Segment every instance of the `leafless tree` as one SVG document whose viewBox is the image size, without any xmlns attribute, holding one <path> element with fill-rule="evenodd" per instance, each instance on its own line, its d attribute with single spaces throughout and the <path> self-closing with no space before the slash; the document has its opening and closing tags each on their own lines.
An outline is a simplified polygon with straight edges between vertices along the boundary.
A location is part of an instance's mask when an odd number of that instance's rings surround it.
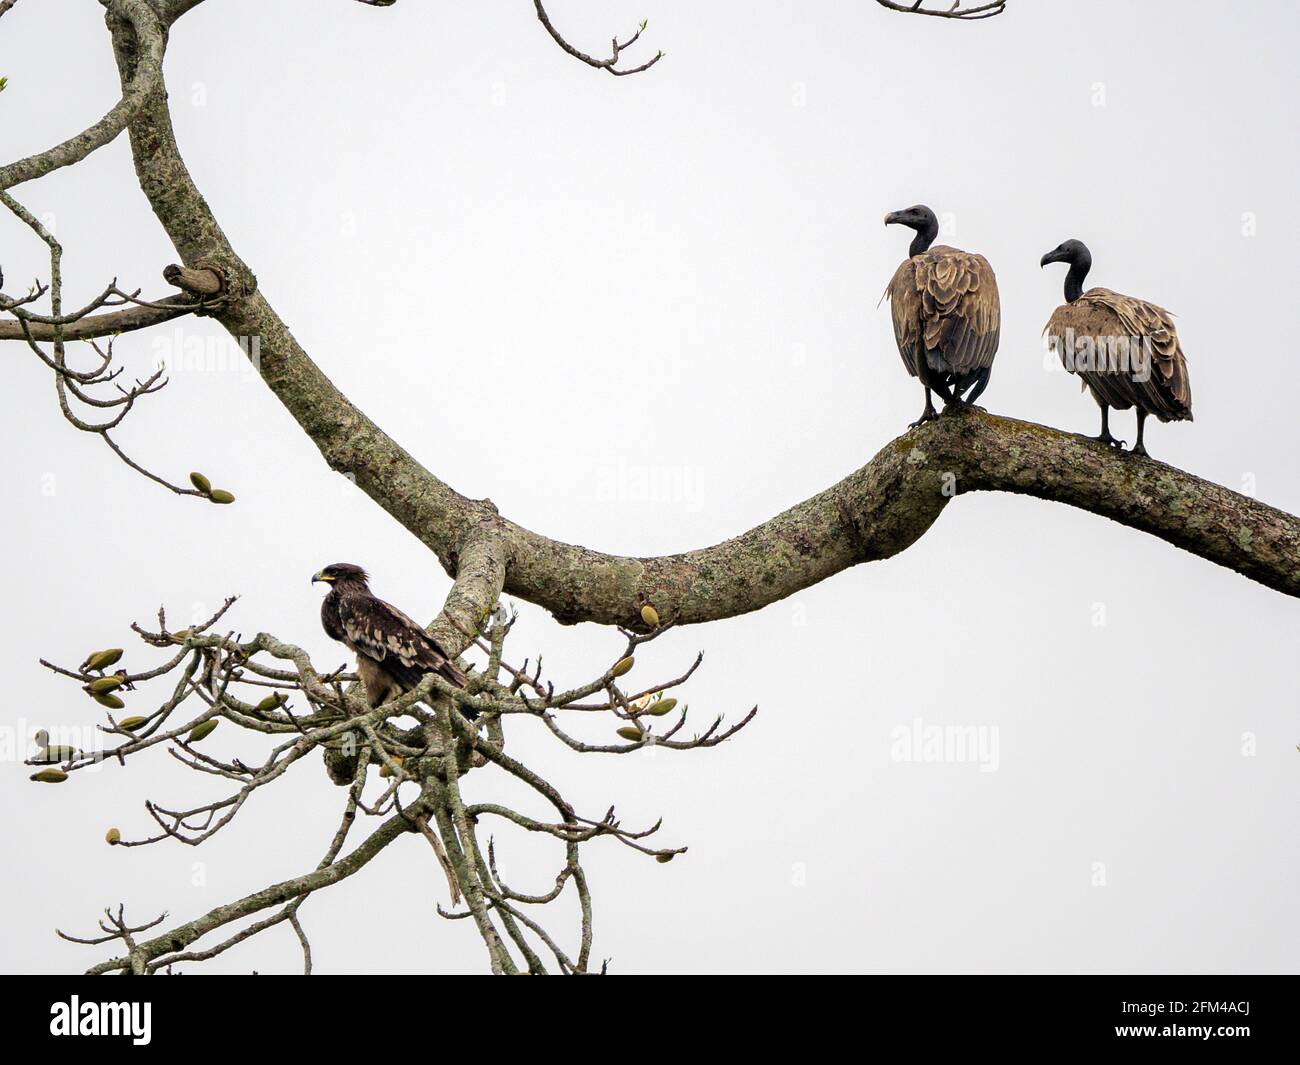
<svg viewBox="0 0 1300 1065">
<path fill-rule="evenodd" d="M 108 843 L 129 848 L 171 841 L 195 847 L 234 822 L 251 797 L 320 750 L 331 778 L 347 791 L 336 827 L 316 868 L 175 925 L 162 916 L 132 926 L 123 907 L 105 909 L 99 935 L 64 938 L 120 949 L 89 971 L 151 973 L 206 960 L 281 922 L 294 928 L 310 972 L 312 951 L 298 913 L 309 896 L 351 875 L 407 832 L 424 837 L 446 877 L 450 919 L 471 920 L 485 943 L 492 972 L 593 972 L 592 901 L 581 862 L 582 845 L 604 837 L 663 863 L 685 848 L 651 842 L 659 826 L 625 828 L 612 811 L 583 815 L 558 788 L 509 754 L 506 730 L 519 715 L 539 719 L 558 742 L 582 753 L 625 754 L 653 745 L 671 750 L 711 747 L 736 734 L 756 711 L 724 729 L 720 718 L 691 734 L 676 694 L 700 664 L 699 658 L 674 679 L 629 684 L 636 649 L 668 629 L 754 611 L 854 565 L 895 555 L 922 537 L 953 497 L 982 490 L 1027 494 L 1108 516 L 1289 595 L 1300 595 L 1300 519 L 1155 461 L 1129 456 L 1047 427 L 971 411 L 934 420 L 892 441 L 855 474 L 734 539 L 703 549 L 657 558 L 616 557 L 547 538 L 502 516 L 490 501 L 467 499 L 418 463 L 331 384 L 290 333 L 219 225 L 180 158 L 161 69 L 175 21 L 204 0 L 103 0 L 123 95 L 95 125 L 44 152 L 0 166 L 0 200 L 49 250 L 49 277 L 16 297 L 0 293 L 0 338 L 23 345 L 51 371 L 60 410 L 74 428 L 99 436 L 128 466 L 180 495 L 221 505 L 234 497 L 196 473 L 185 484 L 120 451 L 112 430 L 167 384 L 162 372 L 126 385 L 114 363 L 112 337 L 188 315 L 210 316 L 236 338 L 257 338 L 256 371 L 335 470 L 342 472 L 432 550 L 455 583 L 431 630 L 443 647 L 474 660 L 465 691 L 429 675 L 419 689 L 374 709 L 365 704 L 344 668 L 321 670 L 298 646 L 263 632 L 248 640 L 229 626 L 233 599 L 205 623 L 174 632 L 160 609 L 155 629 L 133 626 L 142 647 L 127 659 L 121 648 L 97 652 L 75 667 L 44 662 L 56 675 L 83 688 L 104 710 L 103 745 L 86 752 L 39 737 L 33 779 L 59 784 L 83 768 L 161 748 L 189 769 L 227 782 L 224 797 L 191 809 L 149 802 L 154 832 L 136 840 L 110 829 Z M 182 262 L 162 271 L 173 291 L 151 299 L 114 280 L 74 310 L 65 307 L 58 240 L 13 196 L 13 188 L 79 162 L 126 131 L 139 183 Z M 503 653 L 513 620 L 500 603 L 507 594 L 542 606 L 563 623 L 593 622 L 619 629 L 622 653 L 599 677 L 558 689 L 536 664 L 509 665 Z M 499 822 L 554 838 L 563 854 L 554 883 L 533 893 L 506 882 L 488 826 Z M 597 57 L 571 44 L 537 0 L 536 18 L 563 53 L 610 75 L 644 74 L 664 56 L 644 53 L 645 22 Z M 546 814 L 462 799 L 463 776 L 490 763 L 527 786 Z M 875 1 L 892 12 L 977 21 L 1003 13 L 1007 0 L 961 7 Z M 211 758 L 201 744 L 220 721 L 265 752 L 248 760 Z M 580 901 L 577 937 L 547 929 L 536 916 L 571 887 Z M 595 745 L 578 740 L 564 724 L 585 713 L 613 716 L 618 742 Z M 167 693 L 150 714 L 125 717 L 123 696 L 152 683 Z M 375 819 L 369 835 L 344 853 L 357 817 Z M 80 340 L 94 356 L 76 369 L 67 346 Z M 147 666 L 109 670 L 139 653 L 159 656 Z M 396 0 L 358 0 L 381 9 Z M 0 0 L 0 17 L 17 1 Z"/>
</svg>

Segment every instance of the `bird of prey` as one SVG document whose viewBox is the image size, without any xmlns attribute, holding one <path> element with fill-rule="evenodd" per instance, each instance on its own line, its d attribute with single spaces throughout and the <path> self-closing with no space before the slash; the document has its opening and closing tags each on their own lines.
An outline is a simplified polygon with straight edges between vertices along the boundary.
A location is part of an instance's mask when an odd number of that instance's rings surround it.
<svg viewBox="0 0 1300 1065">
<path fill-rule="evenodd" d="M 435 673 L 456 686 L 463 687 L 467 681 L 466 675 L 419 624 L 395 607 L 373 595 L 368 586 L 368 574 L 361 567 L 347 563 L 337 563 L 326 567 L 312 577 L 312 583 L 325 582 L 331 586 L 322 603 L 321 618 L 326 635 L 343 643 L 357 655 L 358 673 L 370 705 L 377 706 L 416 687 L 427 673 Z"/>
<path fill-rule="evenodd" d="M 1192 420 L 1192 402 L 1188 368 L 1170 312 L 1154 304 L 1097 286 L 1084 292 L 1083 283 L 1093 263 L 1089 249 L 1080 241 L 1071 238 L 1041 257 L 1040 267 L 1057 261 L 1070 264 L 1064 287 L 1065 303 L 1056 309 L 1044 330 L 1069 371 L 1078 374 L 1102 410 L 1102 426 L 1097 441 L 1121 448 L 1124 442 L 1113 437 L 1108 429 L 1108 410 L 1137 408 L 1137 440 L 1131 452 L 1146 456 L 1143 435 L 1146 416 L 1154 413 L 1161 421 Z"/>
<path fill-rule="evenodd" d="M 886 215 L 885 225 L 900 224 L 915 230 L 908 257 L 899 267 L 884 293 L 890 298 L 894 330 L 899 351 L 910 375 L 919 379 L 925 388 L 925 409 L 912 427 L 937 417 L 930 391 L 938 392 L 948 408 L 973 405 L 988 383 L 1000 336 L 1000 303 L 996 277 L 984 256 L 947 246 L 931 246 L 939 231 L 935 212 L 922 204 Z"/>
</svg>

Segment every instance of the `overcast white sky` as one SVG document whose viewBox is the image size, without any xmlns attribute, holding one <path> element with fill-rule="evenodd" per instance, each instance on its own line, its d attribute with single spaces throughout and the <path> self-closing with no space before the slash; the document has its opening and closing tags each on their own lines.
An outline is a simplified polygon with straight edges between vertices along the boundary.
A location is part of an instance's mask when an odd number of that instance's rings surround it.
<svg viewBox="0 0 1300 1065">
<path fill-rule="evenodd" d="M 891 14 L 864 0 L 804 3 L 553 0 L 552 18 L 592 52 L 648 16 L 645 48 L 668 54 L 649 74 L 614 80 L 556 50 L 525 3 L 207 2 L 176 26 L 166 68 L 182 152 L 236 246 L 312 358 L 369 414 L 448 483 L 544 534 L 620 553 L 652 554 L 702 546 L 738 533 L 828 486 L 865 462 L 920 412 L 921 390 L 902 370 L 880 294 L 908 243 L 881 215 L 919 201 L 952 218 L 943 240 L 987 255 L 1001 282 L 1004 339 L 984 403 L 993 411 L 1095 434 L 1097 408 L 1063 372 L 1046 372 L 1040 330 L 1060 298 L 1064 268 L 1038 269 L 1039 255 L 1072 235 L 1092 246 L 1095 281 L 1173 309 L 1192 371 L 1196 423 L 1149 426 L 1152 455 L 1292 511 L 1300 510 L 1295 407 L 1300 367 L 1285 343 L 1295 299 L 1297 11 L 1282 0 L 1229 5 L 1203 0 L 1013 0 L 1006 16 L 970 25 Z M 609 844 L 588 847 L 598 953 L 618 971 L 1294 971 L 1300 778 L 1295 667 L 1300 611 L 1295 601 L 1107 520 L 1029 498 L 961 497 L 919 543 L 896 559 L 857 568 L 757 614 L 664 637 L 637 668 L 667 673 L 704 649 L 705 666 L 682 694 L 696 715 L 762 710 L 752 726 L 720 749 L 616 758 L 571 755 L 539 729 L 516 728 L 511 744 L 593 816 L 615 802 L 626 822 L 664 820 L 663 839 L 692 849 L 667 866 Z M 8 971 L 79 970 L 106 955 L 56 940 L 53 926 L 87 934 L 104 904 L 182 919 L 316 864 L 344 800 L 311 759 L 204 847 L 107 848 L 103 831 L 148 832 L 142 801 L 216 797 L 221 783 L 186 772 L 162 752 L 53 787 L 32 784 L 11 745 L 39 727 L 92 726 L 94 704 L 37 665 L 39 655 L 76 665 L 91 648 L 126 645 L 133 670 L 154 661 L 126 629 L 164 604 L 185 620 L 239 592 L 232 625 L 301 642 L 326 666 L 347 654 L 320 632 L 311 572 L 336 559 L 366 564 L 377 592 L 416 616 L 433 616 L 450 580 L 413 537 L 322 463 L 312 445 L 208 323 L 192 321 L 120 340 L 132 372 L 198 345 L 208 352 L 123 427 L 121 443 L 172 477 L 200 468 L 240 498 L 224 509 L 170 496 L 61 420 L 47 372 L 17 344 L 4 352 L 9 398 L 0 431 L 6 574 L 2 900 L 11 916 L 0 961 Z M 433 915 L 446 889 L 423 841 L 413 836 L 302 909 L 319 971 L 481 972 L 484 950 L 470 926 Z M 118 95 L 102 11 L 92 0 L 22 0 L 0 23 L 0 154 L 5 161 L 45 148 L 95 120 Z M 64 242 L 70 304 L 115 276 L 154 295 L 174 254 L 137 188 L 124 139 L 77 167 L 15 191 Z M 544 654 L 556 679 L 585 679 L 619 650 L 617 636 L 591 626 L 565 628 L 523 603 L 514 656 Z M 979 726 L 997 758 L 930 765 L 898 760 L 895 729 Z M 543 891 L 561 865 L 560 851 L 501 832 L 499 854 L 513 887 Z M 301 958 L 283 927 L 214 962 L 216 971 L 297 971 Z M 28 232 L 0 218 L 0 260 L 10 293 L 49 271 Z M 210 740 L 214 752 L 252 758 L 261 748 L 226 728 Z M 473 798 L 518 797 L 487 770 L 466 785 Z M 165 696 L 146 688 L 130 698 L 142 713 Z M 1111 426 L 1132 440 L 1131 414 Z"/>
</svg>

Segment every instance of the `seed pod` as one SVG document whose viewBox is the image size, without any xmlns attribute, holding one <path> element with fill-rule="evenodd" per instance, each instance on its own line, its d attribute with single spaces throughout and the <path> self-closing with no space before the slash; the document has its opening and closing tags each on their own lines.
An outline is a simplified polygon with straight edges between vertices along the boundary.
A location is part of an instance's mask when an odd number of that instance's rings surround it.
<svg viewBox="0 0 1300 1065">
<path fill-rule="evenodd" d="M 205 475 L 199 472 L 190 472 L 189 477 L 190 481 L 197 490 L 206 495 L 211 493 L 212 489 L 211 483 Z"/>
<path fill-rule="evenodd" d="M 229 504 L 235 502 L 235 496 L 227 490 L 215 489 L 208 494 L 210 499 L 213 503 L 222 504 Z"/>
<path fill-rule="evenodd" d="M 658 627 L 660 623 L 659 615 L 652 605 L 647 604 L 641 608 L 641 615 L 642 619 L 646 625 L 652 628 Z"/>
<path fill-rule="evenodd" d="M 192 629 L 186 628 L 171 634 L 172 643 L 184 643 L 192 634 Z"/>
<path fill-rule="evenodd" d="M 122 657 L 123 651 L 120 647 L 95 652 L 91 654 L 83 665 L 83 670 L 101 671 L 117 662 Z"/>
<path fill-rule="evenodd" d="M 122 720 L 118 723 L 118 727 L 122 730 L 132 732 L 147 722 L 147 718 L 143 716 L 132 716 Z"/>
<path fill-rule="evenodd" d="M 672 860 L 675 855 L 671 853 L 663 853 L 656 855 L 656 861 L 661 864 L 666 864 Z"/>
<path fill-rule="evenodd" d="M 217 726 L 218 722 L 216 719 L 208 719 L 195 726 L 185 741 L 192 744 L 199 741 L 210 735 Z"/>
<path fill-rule="evenodd" d="M 634 664 L 634 656 L 627 656 L 616 663 L 611 670 L 612 677 L 621 677 L 628 673 L 632 668 Z"/>
<path fill-rule="evenodd" d="M 381 765 L 379 776 L 386 778 L 396 775 L 391 770 L 386 762 Z M 392 756 L 391 761 L 400 768 L 405 764 L 401 756 Z"/>
<path fill-rule="evenodd" d="M 114 694 L 108 693 L 92 693 L 92 698 L 98 703 L 110 709 L 118 710 L 125 708 L 125 703 L 121 698 Z"/>
<path fill-rule="evenodd" d="M 621 737 L 632 742 L 640 742 L 643 738 L 643 734 L 638 728 L 628 726 L 617 728 L 617 734 Z"/>
<path fill-rule="evenodd" d="M 41 760 L 50 763 L 69 761 L 78 757 L 79 753 L 76 747 L 61 745 L 53 745 L 45 748 L 41 753 Z"/>
<path fill-rule="evenodd" d="M 33 781 L 51 783 L 60 783 L 66 781 L 68 775 L 64 771 L 57 769 L 45 769 L 31 775 L 30 779 Z"/>
<path fill-rule="evenodd" d="M 116 675 L 102 677 L 92 681 L 86 686 L 88 691 L 92 694 L 105 694 L 114 691 L 122 686 L 123 678 Z"/>
<path fill-rule="evenodd" d="M 258 702 L 255 708 L 257 712 L 262 713 L 270 712 L 276 710 L 287 701 L 287 697 L 278 691 Z"/>
<path fill-rule="evenodd" d="M 653 716 L 663 716 L 673 711 L 677 704 L 676 698 L 664 698 L 656 701 L 649 706 L 647 713 Z"/>
<path fill-rule="evenodd" d="M 105 840 L 109 845 L 115 845 L 119 843 L 121 839 L 121 835 L 119 829 L 115 827 L 111 827 L 106 833 Z"/>
</svg>

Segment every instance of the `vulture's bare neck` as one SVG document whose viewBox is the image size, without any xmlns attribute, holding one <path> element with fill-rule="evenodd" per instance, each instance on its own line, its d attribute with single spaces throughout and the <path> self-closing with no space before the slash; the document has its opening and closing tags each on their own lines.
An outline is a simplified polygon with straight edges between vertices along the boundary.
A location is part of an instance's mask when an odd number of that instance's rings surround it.
<svg viewBox="0 0 1300 1065">
<path fill-rule="evenodd" d="M 1091 266 L 1091 259 L 1087 257 L 1081 257 L 1071 261 L 1070 267 L 1065 281 L 1064 292 L 1067 303 L 1072 303 L 1079 299 L 1083 292 L 1083 285 Z"/>
<path fill-rule="evenodd" d="M 915 256 L 926 252 L 936 238 L 938 233 L 937 224 L 932 222 L 923 229 L 919 229 L 909 247 L 909 256 Z"/>
</svg>

